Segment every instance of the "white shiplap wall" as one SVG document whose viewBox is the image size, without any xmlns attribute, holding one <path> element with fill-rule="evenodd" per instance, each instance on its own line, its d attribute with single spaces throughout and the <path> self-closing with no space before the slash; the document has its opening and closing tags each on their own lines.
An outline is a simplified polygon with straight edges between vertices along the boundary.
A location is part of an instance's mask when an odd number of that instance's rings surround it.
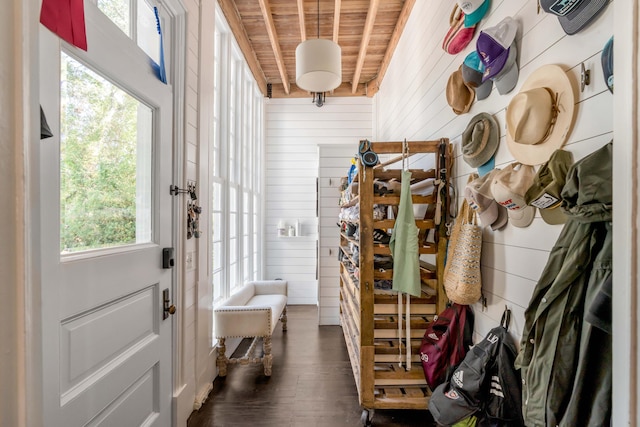
<svg viewBox="0 0 640 427">
<path fill-rule="evenodd" d="M 495 25 L 506 16 L 512 16 L 519 24 L 518 36 L 520 75 L 518 84 L 512 93 L 500 96 L 495 88 L 489 98 L 475 103 L 468 114 L 456 116 L 446 102 L 445 90 L 449 75 L 458 68 L 465 56 L 475 48 L 475 40 L 461 53 L 455 56 L 445 53 L 441 48 L 453 2 L 427 0 L 417 1 L 376 99 L 377 140 L 421 140 L 448 137 L 454 142 L 456 155 L 454 174 L 460 195 L 472 169 L 460 158 L 459 136 L 472 117 L 481 111 L 494 114 L 501 126 L 500 146 L 496 156 L 496 166 L 502 168 L 514 160 L 506 146 L 505 137 L 505 108 L 527 77 L 540 66 L 552 63 L 562 66 L 574 83 L 578 94 L 576 121 L 565 148 L 573 153 L 575 162 L 613 139 L 612 96 L 605 87 L 600 64 L 601 49 L 613 33 L 613 4 L 609 6 L 596 22 L 578 34 L 571 36 L 565 34 L 554 16 L 542 12 L 537 15 L 537 0 L 493 0 L 490 11 L 480 23 L 478 30 Z M 517 228 L 509 225 L 502 231 L 485 230 L 482 261 L 483 287 L 488 300 L 487 311 L 476 304 L 476 340 L 481 339 L 490 329 L 498 324 L 505 305 L 513 310 L 511 330 L 518 342 L 524 323 L 524 311 L 539 277 L 562 227 L 547 225 L 538 214 L 529 228 Z M 591 71 L 591 84 L 579 93 L 580 67 L 582 61 Z"/>
<path fill-rule="evenodd" d="M 289 304 L 318 304 L 317 275 L 317 256 L 316 249 L 318 229 L 316 214 L 316 180 L 318 176 L 318 144 L 341 144 L 357 146 L 358 139 L 371 138 L 373 126 L 373 104 L 370 98 L 336 98 L 328 97 L 325 105 L 319 108 L 312 104 L 311 98 L 293 99 L 272 99 L 266 101 L 265 110 L 266 151 L 265 156 L 265 262 L 264 275 L 266 279 L 281 278 L 289 281 Z M 301 220 L 303 238 L 277 238 L 276 229 L 279 219 L 293 225 L 296 219 Z M 349 164 L 344 164 L 344 175 L 348 172 Z"/>
<path fill-rule="evenodd" d="M 340 309 L 339 264 L 337 256 L 340 243 L 340 229 L 337 225 L 337 219 L 341 209 L 339 205 L 341 180 L 350 166 L 350 161 L 356 154 L 359 143 L 355 142 L 346 145 L 319 145 L 318 155 L 319 159 L 318 184 L 318 231 L 319 235 L 318 246 L 318 316 L 320 325 L 340 325 Z"/>
</svg>

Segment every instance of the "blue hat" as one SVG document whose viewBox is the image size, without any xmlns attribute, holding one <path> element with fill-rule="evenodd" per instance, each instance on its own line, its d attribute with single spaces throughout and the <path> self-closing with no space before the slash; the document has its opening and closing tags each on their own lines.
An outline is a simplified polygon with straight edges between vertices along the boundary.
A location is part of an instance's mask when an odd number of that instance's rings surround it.
<svg viewBox="0 0 640 427">
<path fill-rule="evenodd" d="M 610 92 L 613 93 L 613 36 L 612 36 L 605 45 L 602 53 L 601 60 L 605 82 Z"/>
<path fill-rule="evenodd" d="M 477 167 L 477 171 L 479 176 L 482 177 L 489 173 L 491 171 L 495 168 L 495 153 L 487 162 Z"/>
<path fill-rule="evenodd" d="M 479 57 L 478 53 L 474 50 L 465 57 L 462 68 L 463 79 L 468 83 L 475 88 L 477 100 L 481 100 L 487 98 L 491 92 L 493 84 L 492 80 L 489 79 L 483 82 L 483 76 L 485 71 L 485 67 Z"/>
</svg>

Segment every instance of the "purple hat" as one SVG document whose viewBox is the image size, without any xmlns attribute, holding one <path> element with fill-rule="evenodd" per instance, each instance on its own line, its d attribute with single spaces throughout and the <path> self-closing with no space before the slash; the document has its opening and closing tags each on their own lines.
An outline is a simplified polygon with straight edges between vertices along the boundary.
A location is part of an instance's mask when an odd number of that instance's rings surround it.
<svg viewBox="0 0 640 427">
<path fill-rule="evenodd" d="M 483 82 L 495 76 L 502 71 L 509 56 L 509 49 L 516 36 L 518 25 L 511 17 L 507 16 L 499 23 L 495 26 L 482 31 L 479 36 L 477 41 L 476 48 L 478 54 L 485 67 L 485 72 L 483 78 Z"/>
</svg>

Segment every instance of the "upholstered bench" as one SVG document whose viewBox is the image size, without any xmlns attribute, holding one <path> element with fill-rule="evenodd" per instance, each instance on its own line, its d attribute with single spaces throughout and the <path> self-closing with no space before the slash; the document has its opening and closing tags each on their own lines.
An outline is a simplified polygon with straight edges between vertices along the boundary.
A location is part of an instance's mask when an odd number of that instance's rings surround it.
<svg viewBox="0 0 640 427">
<path fill-rule="evenodd" d="M 271 338 L 279 318 L 282 322 L 282 330 L 286 332 L 287 326 L 286 308 L 287 300 L 287 282 L 282 280 L 272 281 L 254 281 L 246 283 L 240 290 L 214 309 L 214 320 L 215 336 L 218 340 L 218 349 L 217 363 L 219 376 L 224 377 L 227 373 L 227 364 L 239 364 L 262 363 L 264 367 L 264 374 L 270 377 L 272 370 Z M 225 339 L 234 337 L 253 338 L 251 345 L 243 357 L 237 358 L 227 358 L 226 353 Z M 263 339 L 263 356 L 259 358 L 252 358 L 259 337 Z"/>
</svg>

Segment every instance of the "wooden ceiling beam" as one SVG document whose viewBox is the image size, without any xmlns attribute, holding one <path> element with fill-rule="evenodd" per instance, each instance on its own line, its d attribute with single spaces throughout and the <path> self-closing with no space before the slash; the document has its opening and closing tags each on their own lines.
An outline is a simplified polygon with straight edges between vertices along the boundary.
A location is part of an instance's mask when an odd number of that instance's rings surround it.
<svg viewBox="0 0 640 427">
<path fill-rule="evenodd" d="M 366 55 L 367 49 L 374 25 L 380 0 L 370 0 L 369 6 L 361 40 L 359 52 L 356 64 L 354 75 L 352 81 L 352 94 L 357 91 L 359 81 Z"/>
<path fill-rule="evenodd" d="M 334 10 L 333 29 L 333 42 L 337 44 L 338 44 L 339 32 L 340 21 L 341 7 L 341 0 L 335 0 Z"/>
<path fill-rule="evenodd" d="M 258 86 L 264 96 L 267 96 L 267 84 L 264 72 L 260 65 L 255 52 L 249 39 L 234 1 L 232 0 L 218 0 L 219 4 L 235 38 L 255 79 Z"/>
<path fill-rule="evenodd" d="M 309 103 L 312 103 L 312 97 L 310 92 L 299 88 L 295 85 L 291 85 L 290 92 L 285 94 L 282 84 L 272 84 L 272 98 L 309 98 Z M 345 82 L 331 92 L 327 94 L 327 99 L 334 97 L 342 97 L 363 96 L 367 96 L 367 88 L 366 84 L 359 84 L 356 92 L 352 92 L 351 83 Z"/>
<path fill-rule="evenodd" d="M 380 66 L 377 76 L 369 83 L 367 96 L 372 97 L 378 92 L 399 41 L 410 15 L 416 0 L 405 0 L 397 22 L 391 37 L 386 51 Z"/>
<path fill-rule="evenodd" d="M 261 10 L 271 44 L 275 59 L 286 94 L 289 94 L 290 90 L 290 85 L 287 71 L 285 65 L 281 48 L 272 15 L 269 0 L 259 0 Z"/>
<path fill-rule="evenodd" d="M 305 22 L 304 5 L 304 0 L 297 0 L 298 15 L 300 31 L 301 35 L 301 42 L 305 41 L 306 39 L 306 26 Z"/>
</svg>

